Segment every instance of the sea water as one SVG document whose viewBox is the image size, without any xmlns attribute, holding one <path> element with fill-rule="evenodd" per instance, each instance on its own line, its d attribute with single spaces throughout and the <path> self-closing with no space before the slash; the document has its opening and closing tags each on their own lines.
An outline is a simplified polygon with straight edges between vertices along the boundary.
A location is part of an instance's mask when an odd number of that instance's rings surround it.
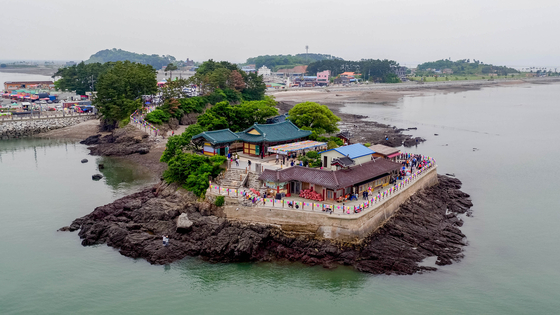
<svg viewBox="0 0 560 315">
<path fill-rule="evenodd" d="M 59 228 L 103 205 L 152 183 L 150 175 L 139 173 L 135 167 L 121 160 L 88 156 L 86 147 L 77 143 L 57 140 L 24 140 L 0 141 L 0 314 L 152 314 L 175 313 L 198 314 L 532 314 L 557 314 L 560 307 L 559 238 L 560 209 L 557 160 L 559 153 L 560 84 L 493 87 L 471 91 L 406 97 L 392 104 L 347 104 L 345 112 L 369 115 L 371 119 L 404 128 L 415 127 L 410 133 L 428 139 L 417 147 L 401 150 L 435 156 L 439 173 L 452 173 L 463 182 L 463 190 L 472 196 L 474 216 L 465 220 L 462 230 L 469 242 L 463 260 L 433 272 L 408 276 L 367 275 L 342 266 L 331 270 L 294 263 L 266 263 L 212 264 L 193 257 L 164 266 L 154 266 L 141 259 L 126 258 L 106 245 L 82 247 L 77 232 L 56 232 Z M 105 175 L 101 181 L 92 181 L 90 176 L 97 173 Z M 101 162 L 106 166 L 101 172 L 96 168 Z M 80 163 L 86 157 L 89 163 Z"/>
</svg>

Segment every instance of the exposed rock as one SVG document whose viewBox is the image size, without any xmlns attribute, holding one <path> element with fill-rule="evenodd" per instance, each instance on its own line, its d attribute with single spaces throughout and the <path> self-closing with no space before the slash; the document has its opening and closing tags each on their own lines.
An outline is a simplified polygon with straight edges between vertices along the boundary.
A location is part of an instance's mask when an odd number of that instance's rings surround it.
<svg viewBox="0 0 560 315">
<path fill-rule="evenodd" d="M 87 159 L 83 159 L 82 158 L 81 163 L 86 163 L 89 161 Z"/>
<path fill-rule="evenodd" d="M 182 231 L 186 232 L 187 231 L 192 227 L 193 223 L 191 220 L 189 220 L 187 213 L 184 213 L 180 214 L 177 220 L 177 231 Z"/>
<path fill-rule="evenodd" d="M 93 145 L 93 146 L 88 147 L 91 155 L 112 156 L 123 156 L 137 153 L 141 154 L 145 154 L 149 153 L 150 149 L 154 144 L 154 141 L 149 138 L 149 135 L 141 131 L 133 126 L 129 125 L 123 128 L 113 130 L 112 134 L 104 136 L 99 135 L 91 136 L 81 142 L 82 144 Z"/>
<path fill-rule="evenodd" d="M 92 180 L 93 180 L 97 181 L 103 178 L 103 175 L 99 174 L 94 174 L 96 175 L 92 175 Z"/>
<path fill-rule="evenodd" d="M 439 175 L 439 181 L 437 185 L 417 193 L 401 206 L 399 212 L 376 232 L 364 240 L 360 246 L 327 240 L 320 240 L 304 236 L 288 236 L 280 228 L 259 224 L 247 224 L 230 221 L 221 217 L 211 204 L 196 202 L 196 196 L 173 185 L 160 184 L 120 199 L 110 204 L 98 207 L 90 214 L 76 220 L 60 231 L 74 231 L 80 229 L 79 235 L 84 246 L 105 243 L 116 248 L 125 256 L 136 258 L 144 258 L 152 264 L 165 264 L 189 256 L 200 256 L 205 259 L 218 262 L 267 261 L 276 259 L 302 262 L 309 265 L 322 265 L 329 269 L 341 264 L 353 266 L 358 270 L 378 274 L 410 274 L 436 268 L 418 266 L 425 257 L 437 256 L 437 265 L 449 264 L 463 257 L 462 249 L 467 243 L 459 228 L 464 223 L 456 214 L 468 212 L 472 204 L 468 195 L 460 191 L 461 184 L 459 180 Z M 161 235 L 169 235 L 170 245 L 164 248 L 161 243 Z"/>
</svg>

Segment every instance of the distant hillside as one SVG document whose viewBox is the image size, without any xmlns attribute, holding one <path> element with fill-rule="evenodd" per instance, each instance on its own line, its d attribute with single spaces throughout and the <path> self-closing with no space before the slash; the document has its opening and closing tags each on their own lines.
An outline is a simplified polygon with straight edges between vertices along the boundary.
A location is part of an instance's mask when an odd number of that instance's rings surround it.
<svg viewBox="0 0 560 315">
<path fill-rule="evenodd" d="M 512 73 L 518 73 L 517 70 L 503 66 L 497 66 L 490 64 L 485 64 L 477 60 L 463 59 L 464 60 L 451 61 L 449 58 L 436 61 L 423 63 L 417 66 L 417 73 L 422 72 L 427 72 L 431 70 L 438 70 L 449 69 L 453 70 L 453 74 L 462 75 L 483 75 L 492 73 L 496 73 L 498 75 L 506 75 Z"/>
<path fill-rule="evenodd" d="M 123 61 L 128 60 L 134 62 L 151 65 L 156 69 L 160 69 L 165 66 L 176 61 L 175 57 L 169 55 L 165 56 L 165 55 L 160 56 L 156 54 L 149 55 L 145 54 L 140 54 L 113 48 L 114 49 L 110 49 L 102 50 L 92 55 L 89 59 L 85 61 L 86 64 L 98 62 L 104 64 L 102 63 L 108 62 Z"/>
<path fill-rule="evenodd" d="M 285 55 L 267 55 L 248 58 L 245 64 L 255 64 L 257 69 L 264 65 L 276 72 L 279 68 L 292 68 L 299 65 L 307 65 L 311 63 L 316 61 L 337 59 L 342 61 L 342 58 L 337 57 L 330 55 L 324 54 L 320 54 L 311 53 L 307 54 Z"/>
</svg>

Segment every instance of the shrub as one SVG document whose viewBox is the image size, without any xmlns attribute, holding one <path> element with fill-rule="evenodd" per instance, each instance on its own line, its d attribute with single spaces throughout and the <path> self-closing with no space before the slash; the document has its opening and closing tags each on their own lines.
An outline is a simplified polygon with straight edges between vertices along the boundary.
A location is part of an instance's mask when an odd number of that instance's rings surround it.
<svg viewBox="0 0 560 315">
<path fill-rule="evenodd" d="M 318 156 L 320 156 L 318 152 L 314 151 L 311 151 L 306 153 L 306 156 L 311 159 L 316 159 L 320 157 Z"/>
<path fill-rule="evenodd" d="M 206 95 L 207 102 L 213 105 L 228 99 L 226 95 L 222 90 L 218 89 L 215 90 L 215 91 L 207 96 Z"/>
<path fill-rule="evenodd" d="M 328 149 L 333 149 L 338 147 L 339 146 L 335 143 L 337 142 L 330 140 L 332 141 L 328 141 L 327 145 Z"/>
<path fill-rule="evenodd" d="M 130 123 L 130 117 L 128 117 L 120 121 L 119 122 L 119 128 L 123 128 L 124 127 Z"/>
<path fill-rule="evenodd" d="M 225 202 L 225 200 L 224 196 L 217 196 L 215 201 L 215 205 L 219 207 L 223 206 Z"/>
<path fill-rule="evenodd" d="M 364 146 L 369 147 L 371 146 L 371 143 L 365 143 Z"/>
<path fill-rule="evenodd" d="M 164 123 L 164 122 L 168 122 L 171 116 L 169 113 L 164 111 L 160 109 L 157 109 L 146 115 L 145 120 L 153 124 L 157 124 L 160 125 Z"/>
</svg>

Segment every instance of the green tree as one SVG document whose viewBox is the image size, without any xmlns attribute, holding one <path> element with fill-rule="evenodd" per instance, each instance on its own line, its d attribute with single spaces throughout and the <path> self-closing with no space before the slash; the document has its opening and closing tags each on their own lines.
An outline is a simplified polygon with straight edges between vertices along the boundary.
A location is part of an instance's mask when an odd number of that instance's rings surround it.
<svg viewBox="0 0 560 315">
<path fill-rule="evenodd" d="M 159 161 L 168 162 L 174 157 L 179 154 L 184 153 L 185 150 L 199 151 L 201 148 L 198 144 L 191 141 L 192 137 L 207 130 L 197 124 L 193 124 L 188 126 L 182 134 L 169 137 L 167 142 L 166 147 Z"/>
<path fill-rule="evenodd" d="M 297 126 L 301 128 L 313 131 L 318 135 L 325 133 L 333 133 L 339 131 L 337 124 L 341 119 L 332 113 L 332 112 L 327 106 L 312 102 L 306 102 L 295 105 L 289 112 L 289 119 Z"/>
<path fill-rule="evenodd" d="M 246 84 L 246 88 L 242 90 L 243 99 L 248 101 L 261 100 L 264 98 L 266 87 L 266 85 L 263 80 L 263 77 L 258 75 L 255 73 L 251 73 L 247 75 Z"/>
<path fill-rule="evenodd" d="M 142 105 L 141 96 L 155 94 L 157 90 L 156 72 L 152 66 L 127 61 L 123 62 L 119 62 L 100 75 L 97 84 L 97 94 L 93 102 L 99 110 L 106 122 L 112 124 L 126 118 Z"/>
<path fill-rule="evenodd" d="M 209 186 L 209 177 L 216 178 L 223 169 L 222 166 L 227 159 L 226 157 L 217 155 L 212 157 L 208 157 L 202 155 L 185 153 L 181 152 L 172 157 L 168 161 L 168 169 L 164 172 L 163 177 L 169 183 L 174 182 L 179 183 L 184 188 L 195 193 L 198 197 L 204 197 L 205 193 Z"/>
<path fill-rule="evenodd" d="M 114 63 L 110 62 L 105 64 L 97 63 L 86 64 L 82 61 L 80 64 L 59 68 L 56 73 L 52 77 L 54 78 L 59 77 L 56 87 L 61 90 L 74 91 L 78 94 L 82 95 L 89 91 L 96 91 L 97 84 L 99 76 L 108 69 L 114 66 Z"/>
<path fill-rule="evenodd" d="M 178 67 L 172 63 L 170 63 L 166 66 L 165 71 L 165 72 L 169 72 L 170 74 L 170 80 L 172 77 L 172 72 L 179 69 L 178 68 Z"/>
</svg>

